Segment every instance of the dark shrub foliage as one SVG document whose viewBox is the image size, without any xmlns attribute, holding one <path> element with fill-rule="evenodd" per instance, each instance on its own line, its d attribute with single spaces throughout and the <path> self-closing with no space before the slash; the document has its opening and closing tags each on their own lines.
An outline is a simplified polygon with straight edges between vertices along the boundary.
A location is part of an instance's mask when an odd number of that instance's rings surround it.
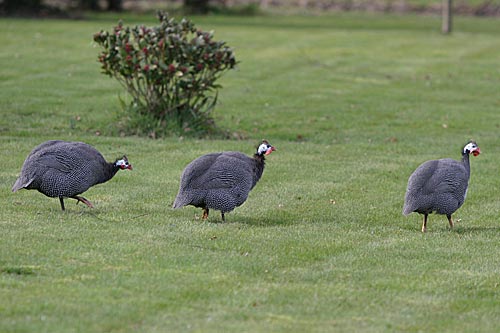
<svg viewBox="0 0 500 333">
<path fill-rule="evenodd" d="M 207 14 L 209 11 L 209 0 L 184 0 L 184 7 L 187 11 L 187 12 L 195 14 Z"/>
<path fill-rule="evenodd" d="M 0 1 L 0 9 L 1 9 L 7 13 L 11 13 L 16 11 L 19 10 L 24 10 L 29 9 L 34 11 L 39 10 L 42 6 L 42 0 L 3 0 L 5 1 Z"/>
<path fill-rule="evenodd" d="M 158 13 L 160 25 L 154 27 L 136 26 L 132 28 L 124 27 L 121 21 L 111 32 L 102 31 L 94 35 L 94 40 L 104 49 L 98 57 L 103 73 L 118 80 L 134 100 L 128 108 L 133 119 L 130 123 L 136 133 L 144 133 L 154 136 L 169 134 L 203 136 L 214 134 L 216 129 L 211 113 L 217 101 L 217 90 L 221 87 L 215 83 L 225 71 L 235 68 L 236 62 L 233 50 L 222 41 L 213 41 L 213 33 L 200 31 L 192 22 L 185 18 L 178 22 L 164 13 Z"/>
</svg>

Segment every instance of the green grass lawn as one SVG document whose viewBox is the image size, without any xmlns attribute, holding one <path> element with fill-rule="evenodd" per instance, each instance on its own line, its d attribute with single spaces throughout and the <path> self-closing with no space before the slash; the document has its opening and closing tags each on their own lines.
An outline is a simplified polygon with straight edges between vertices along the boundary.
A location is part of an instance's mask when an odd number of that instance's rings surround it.
<svg viewBox="0 0 500 333">
<path fill-rule="evenodd" d="M 0 173 L 0 332 L 485 332 L 496 332 L 500 326 L 500 256 L 499 200 L 500 128 L 500 20 L 457 18 L 452 36 L 441 35 L 438 17 L 341 14 L 315 17 L 194 17 L 198 25 L 235 48 L 240 68 L 224 76 L 215 115 L 219 125 L 234 132 L 243 140 L 150 139 L 120 136 L 116 123 L 120 113 L 119 97 L 127 98 L 119 85 L 99 72 L 98 49 L 92 42 L 92 33 L 115 25 L 118 17 L 98 16 L 86 21 L 0 19 L 0 151 L 2 158 Z M 135 170 L 118 173 L 110 182 L 90 189 L 84 196 L 95 204 L 94 210 L 68 199 L 63 213 L 58 202 L 33 191 L 10 192 L 26 155 L 38 143 L 54 138 L 84 141 L 98 148 L 109 161 L 126 153 Z M 221 223 L 218 212 L 211 212 L 210 222 L 200 221 L 201 210 L 190 207 L 171 209 L 183 167 L 201 154 L 223 150 L 237 150 L 252 154 L 260 139 L 266 138 L 279 150 L 268 157 L 264 175 L 243 206 L 226 215 L 227 223 Z M 422 161 L 446 157 L 459 158 L 462 147 L 470 137 L 477 140 L 483 154 L 470 160 L 472 172 L 467 201 L 454 215 L 458 225 L 450 232 L 445 216 L 430 215 L 427 234 L 420 233 L 421 217 L 416 214 L 404 217 L 401 213 L 407 178 Z M 125 24 L 155 23 L 150 17 L 127 15 Z"/>
</svg>

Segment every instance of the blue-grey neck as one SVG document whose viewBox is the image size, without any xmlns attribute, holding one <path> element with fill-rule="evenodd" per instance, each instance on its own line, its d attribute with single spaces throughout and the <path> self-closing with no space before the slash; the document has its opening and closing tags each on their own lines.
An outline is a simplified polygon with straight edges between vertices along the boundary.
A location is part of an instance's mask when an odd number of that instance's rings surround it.
<svg viewBox="0 0 500 333">
<path fill-rule="evenodd" d="M 263 154 L 260 155 L 255 153 L 254 158 L 255 163 L 254 174 L 253 184 L 252 189 L 262 176 L 265 165 L 265 158 Z"/>
<path fill-rule="evenodd" d="M 462 162 L 466 170 L 468 178 L 470 178 L 470 160 L 469 156 L 470 156 L 468 152 L 466 152 L 462 154 Z"/>
<path fill-rule="evenodd" d="M 121 167 L 117 166 L 115 162 L 108 162 L 104 167 L 104 169 L 102 175 L 99 180 L 98 183 L 102 183 L 106 182 L 112 178 L 113 178 L 120 168 Z"/>
</svg>

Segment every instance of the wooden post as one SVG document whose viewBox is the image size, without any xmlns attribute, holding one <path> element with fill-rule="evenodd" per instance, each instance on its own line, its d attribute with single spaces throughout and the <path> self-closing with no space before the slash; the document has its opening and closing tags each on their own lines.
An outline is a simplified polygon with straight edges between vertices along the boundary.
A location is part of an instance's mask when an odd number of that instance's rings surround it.
<svg viewBox="0 0 500 333">
<path fill-rule="evenodd" d="M 452 29 L 452 0 L 442 0 L 442 33 L 447 34 L 451 33 Z"/>
</svg>

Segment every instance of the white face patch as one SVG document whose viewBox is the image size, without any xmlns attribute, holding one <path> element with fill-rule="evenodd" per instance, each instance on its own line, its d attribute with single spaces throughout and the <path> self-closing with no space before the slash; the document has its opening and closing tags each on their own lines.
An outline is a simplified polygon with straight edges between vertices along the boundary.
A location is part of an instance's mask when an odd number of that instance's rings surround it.
<svg viewBox="0 0 500 333">
<path fill-rule="evenodd" d="M 463 152 L 463 153 L 467 153 L 467 150 L 469 153 L 478 147 L 477 146 L 475 143 L 471 142 L 469 143 L 464 147 Z"/>
<path fill-rule="evenodd" d="M 260 145 L 258 149 L 258 154 L 261 155 L 265 153 L 269 148 L 270 146 L 268 144 L 264 144 L 264 143 Z"/>
<path fill-rule="evenodd" d="M 122 168 L 120 169 L 125 169 L 130 168 L 130 165 L 127 159 L 124 158 L 124 159 L 117 160 L 115 163 L 116 166 Z"/>
</svg>

